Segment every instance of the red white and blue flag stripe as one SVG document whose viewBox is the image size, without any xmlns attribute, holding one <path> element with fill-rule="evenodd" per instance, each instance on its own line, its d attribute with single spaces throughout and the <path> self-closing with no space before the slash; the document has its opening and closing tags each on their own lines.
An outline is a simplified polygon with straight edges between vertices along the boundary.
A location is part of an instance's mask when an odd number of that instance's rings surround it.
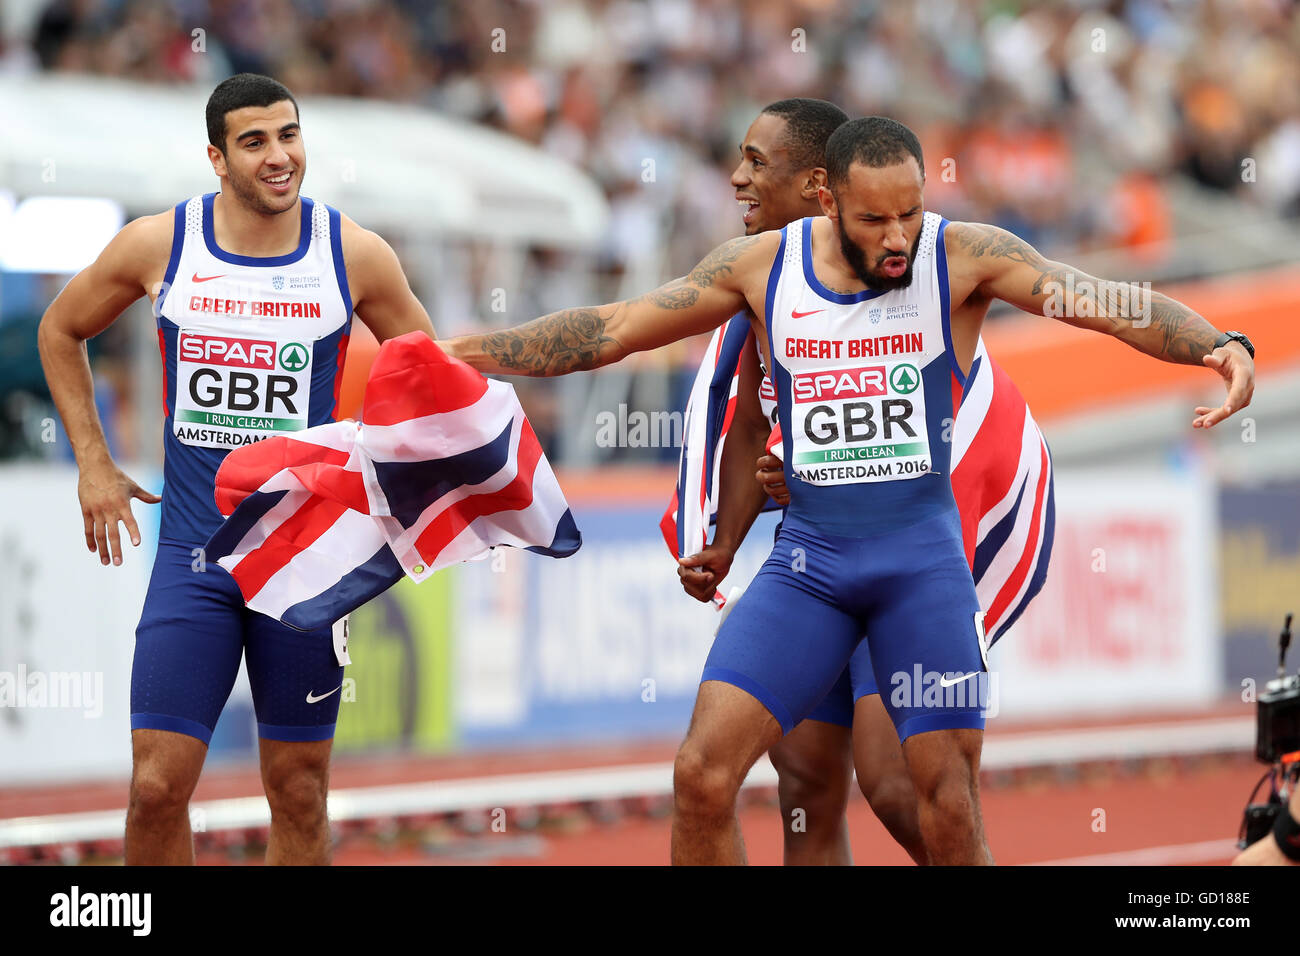
<svg viewBox="0 0 1300 956">
<path fill-rule="evenodd" d="M 980 338 L 965 389 L 953 375 L 953 407 L 958 409 L 952 435 L 952 486 L 962 525 L 965 550 L 985 619 L 986 640 L 990 647 L 1018 618 L 1045 582 L 1054 535 L 1054 483 L 1049 449 L 1021 394 L 1004 370 L 990 358 Z M 737 316 L 716 331 L 698 373 L 687 405 L 677 486 L 660 526 L 669 549 L 677 557 L 698 552 L 707 542 L 708 526 L 716 520 L 718 479 L 726 434 L 734 415 L 742 351 L 751 340 L 748 320 Z M 779 457 L 780 441 L 767 445 Z M 725 603 L 720 593 L 714 596 L 715 605 Z M 768 498 L 768 510 L 778 507 Z"/>
<path fill-rule="evenodd" d="M 670 551 L 676 557 L 694 554 L 707 544 L 709 526 L 716 520 L 720 468 L 725 440 L 734 416 L 740 377 L 740 360 L 746 347 L 754 347 L 751 326 L 744 314 L 733 317 L 715 331 L 689 396 L 683 424 L 683 443 L 675 492 L 660 523 L 661 530 Z M 776 510 L 779 506 L 769 498 L 764 510 Z M 718 594 L 714 603 L 722 603 Z"/>
<path fill-rule="evenodd" d="M 304 631 L 329 625 L 408 575 L 418 582 L 450 564 L 483 557 L 493 547 L 507 545 L 561 558 L 579 548 L 582 539 L 553 472 L 511 386 L 487 378 L 444 353 L 423 333 L 414 332 L 383 343 L 369 376 L 360 422 L 336 422 L 234 449 L 224 460 L 216 478 L 216 505 L 228 518 L 206 545 L 206 556 L 231 572 L 248 606 Z"/>
<path fill-rule="evenodd" d="M 991 647 L 1016 621 L 1045 584 L 1054 536 L 1055 515 L 1053 474 L 1050 450 L 1020 391 L 1004 370 L 988 355 L 981 336 L 963 394 L 957 402 L 951 454 L 951 482 L 961 521 L 966 556 L 971 569 L 984 619 L 987 644 Z M 954 375 L 954 394 L 960 389 Z"/>
</svg>

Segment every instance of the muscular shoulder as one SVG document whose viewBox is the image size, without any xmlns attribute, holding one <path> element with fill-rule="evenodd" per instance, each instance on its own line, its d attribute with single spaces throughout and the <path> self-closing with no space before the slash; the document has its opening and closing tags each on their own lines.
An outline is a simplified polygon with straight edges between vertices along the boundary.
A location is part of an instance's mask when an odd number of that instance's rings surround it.
<svg viewBox="0 0 1300 956">
<path fill-rule="evenodd" d="M 115 235 L 91 267 L 101 281 L 115 282 L 120 285 L 139 285 L 148 289 L 150 284 L 160 280 L 166 269 L 172 251 L 174 215 L 169 211 L 136 219 L 128 223 Z"/>
<path fill-rule="evenodd" d="M 160 262 L 164 267 L 170 257 L 174 231 L 174 212 L 169 210 L 165 212 L 138 218 L 126 224 L 115 237 L 110 246 L 113 252 L 120 256 L 146 262 L 152 266 Z"/>
<path fill-rule="evenodd" d="M 1006 229 L 986 223 L 968 222 L 950 222 L 945 230 L 944 237 L 950 280 L 966 280 L 973 289 L 1018 267 L 1028 265 L 1041 271 L 1049 265 L 1048 261 L 1027 242 Z"/>
<path fill-rule="evenodd" d="M 993 264 L 999 260 L 1006 261 L 1036 263 L 1045 260 L 1029 243 L 1007 230 L 990 224 L 970 222 L 949 222 L 944 234 L 945 248 L 950 267 L 955 264 L 980 266 L 981 262 L 985 264 Z"/>
<path fill-rule="evenodd" d="M 373 254 L 379 244 L 387 245 L 376 233 L 361 226 L 345 214 L 340 213 L 341 238 L 342 248 L 346 262 L 350 264 L 353 259 L 360 261 Z"/>
<path fill-rule="evenodd" d="M 396 254 L 388 243 L 378 234 L 361 226 L 340 212 L 341 236 L 341 246 L 349 283 L 355 301 L 360 301 L 364 296 L 366 287 L 390 277 L 393 269 L 401 270 Z"/>
</svg>

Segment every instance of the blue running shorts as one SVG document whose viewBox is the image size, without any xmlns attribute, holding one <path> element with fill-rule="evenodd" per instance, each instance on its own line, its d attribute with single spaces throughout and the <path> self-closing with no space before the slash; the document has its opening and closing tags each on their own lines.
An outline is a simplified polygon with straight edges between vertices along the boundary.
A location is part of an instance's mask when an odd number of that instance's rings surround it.
<svg viewBox="0 0 1300 956">
<path fill-rule="evenodd" d="M 863 697 L 879 693 L 871 661 L 869 642 L 860 639 L 848 666 L 844 670 L 825 699 L 814 707 L 805 719 L 824 722 L 852 729 L 856 702 Z"/>
<path fill-rule="evenodd" d="M 901 739 L 930 730 L 984 727 L 982 692 L 987 686 L 980 608 L 963 548 L 958 514 L 954 509 L 908 527 L 868 537 L 829 536 L 786 517 L 772 552 L 721 627 L 706 662 L 701 681 L 720 680 L 741 688 L 763 703 L 787 733 L 801 720 L 810 717 L 848 725 L 854 699 L 878 689 Z M 860 640 L 868 652 L 855 659 Z"/>
<path fill-rule="evenodd" d="M 238 674 L 241 658 L 245 656 L 260 737 L 280 741 L 318 741 L 332 739 L 338 714 L 344 671 L 335 652 L 332 628 L 301 632 L 265 615 L 247 609 L 232 576 L 212 561 L 196 571 L 191 547 L 160 542 L 136 637 L 131 686 L 131 727 L 166 730 L 186 734 L 208 743 Z"/>
</svg>

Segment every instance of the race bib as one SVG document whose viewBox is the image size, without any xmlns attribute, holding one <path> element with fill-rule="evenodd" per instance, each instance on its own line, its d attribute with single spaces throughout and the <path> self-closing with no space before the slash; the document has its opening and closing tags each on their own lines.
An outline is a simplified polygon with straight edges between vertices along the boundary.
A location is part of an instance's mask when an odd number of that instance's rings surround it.
<svg viewBox="0 0 1300 956">
<path fill-rule="evenodd" d="M 876 361 L 852 366 L 793 373 L 791 411 L 792 469 L 795 476 L 813 485 L 824 486 L 915 478 L 930 472 L 931 464 L 921 370 L 913 361 Z"/>
<path fill-rule="evenodd" d="M 174 433 L 186 445 L 215 448 L 229 448 L 248 444 L 271 436 L 305 429 L 308 422 L 312 351 L 310 343 L 261 337 L 234 337 L 181 331 L 178 337 L 177 381 Z"/>
</svg>

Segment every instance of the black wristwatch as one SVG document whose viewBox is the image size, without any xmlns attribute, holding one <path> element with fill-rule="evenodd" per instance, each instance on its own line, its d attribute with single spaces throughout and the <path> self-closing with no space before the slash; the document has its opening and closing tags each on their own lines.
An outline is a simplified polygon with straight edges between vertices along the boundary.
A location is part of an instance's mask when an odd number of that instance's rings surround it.
<svg viewBox="0 0 1300 956">
<path fill-rule="evenodd" d="M 1236 341 L 1243 345 L 1253 360 L 1255 356 L 1255 348 L 1247 336 L 1241 332 L 1233 331 L 1228 331 L 1221 334 L 1214 344 L 1214 350 L 1225 345 L 1230 341 Z"/>
</svg>

